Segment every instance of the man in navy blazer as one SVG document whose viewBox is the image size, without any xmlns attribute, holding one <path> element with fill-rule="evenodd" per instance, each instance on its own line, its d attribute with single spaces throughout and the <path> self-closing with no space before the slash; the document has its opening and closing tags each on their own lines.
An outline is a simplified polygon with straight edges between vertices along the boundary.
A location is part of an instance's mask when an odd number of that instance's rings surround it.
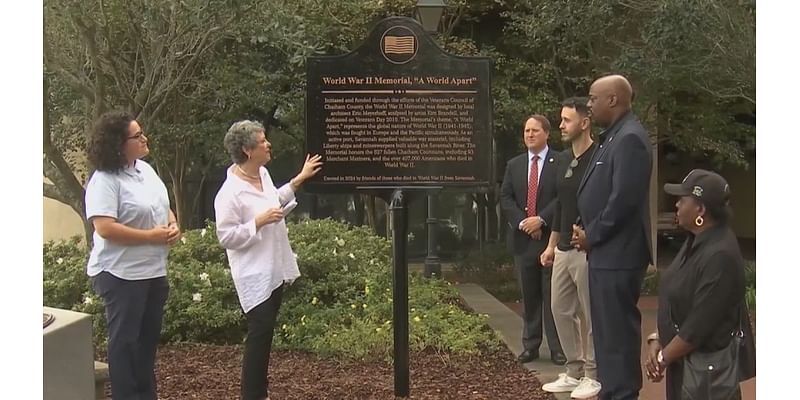
<svg viewBox="0 0 800 400">
<path fill-rule="evenodd" d="M 566 361 L 560 344 L 551 310 L 550 291 L 551 269 L 541 267 L 540 256 L 546 247 L 552 226 L 556 195 L 556 166 L 554 162 L 558 153 L 547 146 L 550 129 L 550 124 L 546 117 L 539 115 L 533 115 L 526 120 L 523 137 L 527 151 L 511 159 L 507 164 L 501 188 L 500 202 L 508 223 L 508 244 L 513 256 L 521 287 L 523 307 L 523 351 L 518 357 L 519 362 L 526 363 L 539 358 L 539 348 L 542 342 L 543 324 L 551 354 L 551 361 L 562 366 Z"/>
<path fill-rule="evenodd" d="M 574 226 L 573 243 L 588 256 L 592 322 L 598 377 L 603 387 L 598 398 L 620 400 L 637 399 L 642 385 L 641 350 L 641 315 L 637 307 L 642 283 L 648 264 L 652 263 L 649 206 L 649 191 L 652 163 L 650 139 L 645 129 L 631 110 L 633 92 L 628 80 L 618 74 L 597 79 L 591 86 L 588 105 L 594 122 L 605 129 L 599 136 L 599 145 L 578 189 L 578 209 L 580 222 Z"/>
</svg>

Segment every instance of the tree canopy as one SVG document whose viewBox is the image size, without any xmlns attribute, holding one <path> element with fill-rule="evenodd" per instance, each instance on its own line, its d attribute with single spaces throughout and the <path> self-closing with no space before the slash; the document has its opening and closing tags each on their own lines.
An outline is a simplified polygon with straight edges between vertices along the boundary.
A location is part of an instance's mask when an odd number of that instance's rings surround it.
<svg viewBox="0 0 800 400">
<path fill-rule="evenodd" d="M 44 195 L 69 205 L 83 217 L 83 187 L 89 171 L 81 154 L 93 120 L 104 111 L 120 108 L 134 112 L 150 138 L 154 164 L 169 187 L 181 221 L 190 220 L 197 210 L 197 193 L 188 193 L 188 178 L 204 181 L 212 168 L 228 163 L 221 146 L 221 136 L 232 121 L 244 118 L 260 119 L 267 127 L 278 152 L 277 166 L 287 171 L 299 167 L 304 137 L 305 58 L 314 54 L 340 54 L 358 46 L 376 21 L 391 15 L 413 15 L 414 0 L 274 0 L 45 0 L 44 5 L 44 177 Z M 605 73 L 623 73 L 631 79 L 636 93 L 635 107 L 647 126 L 666 147 L 727 163 L 746 165 L 755 148 L 755 1 L 733 0 L 451 0 L 437 38 L 442 47 L 455 54 L 493 57 L 494 133 L 501 161 L 519 149 L 522 118 L 536 111 L 558 120 L 560 100 L 573 95 L 585 95 L 592 80 Z"/>
</svg>

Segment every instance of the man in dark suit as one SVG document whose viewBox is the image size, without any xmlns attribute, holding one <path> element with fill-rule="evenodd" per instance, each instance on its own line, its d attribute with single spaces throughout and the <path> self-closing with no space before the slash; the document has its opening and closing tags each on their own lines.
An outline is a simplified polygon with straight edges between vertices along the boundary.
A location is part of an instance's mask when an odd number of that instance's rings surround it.
<svg viewBox="0 0 800 400">
<path fill-rule="evenodd" d="M 602 387 L 600 400 L 637 399 L 642 385 L 641 350 L 641 315 L 637 307 L 642 283 L 648 264 L 652 263 L 649 209 L 649 186 L 652 164 L 650 139 L 645 129 L 631 110 L 633 92 L 628 80 L 618 74 L 597 79 L 591 86 L 588 103 L 594 123 L 606 128 L 599 136 L 598 147 L 578 189 L 578 208 L 580 223 L 573 227 L 573 245 L 588 254 L 591 313 L 598 377 Z"/>
<path fill-rule="evenodd" d="M 557 334 L 550 304 L 550 291 L 551 269 L 541 267 L 540 255 L 546 247 L 550 233 L 549 226 L 552 226 L 556 191 L 556 176 L 555 157 L 558 153 L 550 149 L 547 144 L 551 125 L 545 116 L 533 115 L 526 120 L 523 138 L 528 151 L 510 160 L 507 164 L 504 178 L 501 188 L 501 206 L 508 222 L 508 242 L 518 272 L 524 309 L 523 322 L 523 344 L 524 350 L 517 359 L 524 364 L 539 358 L 539 348 L 542 342 L 543 324 L 551 354 L 551 361 L 562 366 L 566 361 Z"/>
</svg>

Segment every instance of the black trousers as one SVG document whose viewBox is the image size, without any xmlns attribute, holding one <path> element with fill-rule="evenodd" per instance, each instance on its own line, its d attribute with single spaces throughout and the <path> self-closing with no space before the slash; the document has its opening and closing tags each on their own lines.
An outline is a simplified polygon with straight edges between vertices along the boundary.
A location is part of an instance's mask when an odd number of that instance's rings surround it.
<svg viewBox="0 0 800 400">
<path fill-rule="evenodd" d="M 598 398 L 602 400 L 633 400 L 638 399 L 642 384 L 641 348 L 642 344 L 641 331 L 641 314 L 637 306 L 646 269 L 626 270 L 608 270 L 589 267 L 589 285 L 591 301 L 591 316 L 598 376 L 602 388 Z"/>
<path fill-rule="evenodd" d="M 278 313 L 282 300 L 283 284 L 273 291 L 268 299 L 245 314 L 247 321 L 248 332 L 245 341 L 242 369 L 241 388 L 241 400 L 265 400 L 268 396 L 268 375 L 270 354 L 272 345 L 274 329 Z"/>
<path fill-rule="evenodd" d="M 522 340 L 524 349 L 538 352 L 543 339 L 543 325 L 547 340 L 548 346 L 552 352 L 563 353 L 553 317 L 551 305 L 551 284 L 552 268 L 542 268 L 539 258 L 539 252 L 531 251 L 527 254 L 514 257 L 515 265 L 518 271 L 518 279 L 520 284 L 523 304 L 523 331 Z"/>
<path fill-rule="evenodd" d="M 157 388 L 154 368 L 165 305 L 169 292 L 169 286 L 166 277 L 141 280 L 124 280 L 104 271 L 92 279 L 93 290 L 104 300 L 108 331 L 108 360 L 112 394 L 113 400 L 157 400 Z"/>
</svg>

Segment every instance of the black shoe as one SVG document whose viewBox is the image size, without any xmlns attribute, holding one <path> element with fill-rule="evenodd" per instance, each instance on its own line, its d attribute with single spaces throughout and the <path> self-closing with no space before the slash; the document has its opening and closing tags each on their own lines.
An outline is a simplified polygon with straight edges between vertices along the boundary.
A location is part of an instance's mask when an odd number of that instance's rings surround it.
<svg viewBox="0 0 800 400">
<path fill-rule="evenodd" d="M 564 365 L 566 364 L 567 360 L 564 354 L 559 352 L 551 352 L 551 358 L 552 362 L 556 365 Z"/>
<path fill-rule="evenodd" d="M 527 363 L 535 360 L 539 358 L 539 352 L 534 350 L 525 350 L 518 356 L 517 360 L 521 363 Z"/>
</svg>

